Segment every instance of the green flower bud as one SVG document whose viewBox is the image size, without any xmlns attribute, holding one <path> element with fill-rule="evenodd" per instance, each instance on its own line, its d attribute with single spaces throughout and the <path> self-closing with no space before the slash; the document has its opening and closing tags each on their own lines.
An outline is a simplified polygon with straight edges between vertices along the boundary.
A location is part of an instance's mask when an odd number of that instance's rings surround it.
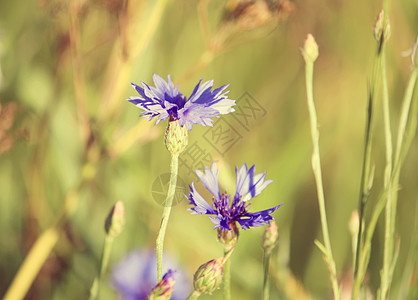
<svg viewBox="0 0 418 300">
<path fill-rule="evenodd" d="M 112 208 L 105 221 L 105 229 L 107 236 L 108 237 L 113 239 L 114 238 L 118 236 L 122 231 L 125 224 L 125 212 L 123 203 L 119 200 Z"/>
<path fill-rule="evenodd" d="M 279 239 L 278 227 L 277 226 L 274 220 L 270 222 L 270 223 L 266 229 L 263 236 L 263 247 L 265 251 L 266 254 L 271 254 L 272 250 L 277 246 Z"/>
<path fill-rule="evenodd" d="M 148 298 L 150 300 L 167 300 L 171 299 L 173 293 L 175 282 L 174 278 L 175 272 L 176 271 L 168 270 L 168 272 L 164 274 L 163 278 L 162 279 L 153 289 L 150 294 Z"/>
<path fill-rule="evenodd" d="M 218 233 L 217 237 L 219 242 L 223 245 L 225 253 L 235 247 L 236 244 L 239 236 L 239 230 L 235 223 L 232 223 L 228 225 L 231 229 L 232 230 L 221 229 L 223 228 L 218 228 Z"/>
<path fill-rule="evenodd" d="M 385 41 L 389 39 L 391 33 L 391 29 L 390 24 L 388 19 L 385 20 L 384 12 L 385 11 L 381 10 L 376 19 L 375 25 L 373 30 L 373 34 L 375 38 L 379 43 Z"/>
<path fill-rule="evenodd" d="M 319 54 L 318 46 L 314 38 L 311 34 L 308 34 L 305 40 L 303 48 L 301 49 L 302 53 L 303 56 L 306 63 L 313 63 L 317 58 Z"/>
<path fill-rule="evenodd" d="M 218 289 L 222 282 L 223 270 L 225 260 L 224 256 L 210 261 L 200 266 L 194 275 L 194 288 L 198 293 L 205 294 L 210 294 L 217 289 Z"/>
<path fill-rule="evenodd" d="M 172 121 L 170 119 L 165 135 L 165 143 L 166 147 L 171 154 L 177 156 L 187 148 L 188 142 L 188 130 L 186 126 L 180 126 L 178 120 Z"/>
</svg>

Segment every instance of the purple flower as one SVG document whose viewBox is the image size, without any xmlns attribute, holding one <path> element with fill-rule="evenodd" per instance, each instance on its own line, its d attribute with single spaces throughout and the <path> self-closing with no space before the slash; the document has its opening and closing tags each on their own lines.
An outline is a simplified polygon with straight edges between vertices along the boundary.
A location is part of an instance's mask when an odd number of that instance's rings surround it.
<svg viewBox="0 0 418 300">
<path fill-rule="evenodd" d="M 235 222 L 239 223 L 243 229 L 261 226 L 269 223 L 273 218 L 270 214 L 280 207 L 282 204 L 269 209 L 253 213 L 248 212 L 251 204 L 250 200 L 260 194 L 273 180 L 265 180 L 266 172 L 264 173 L 255 175 L 255 165 L 248 169 L 245 163 L 239 170 L 236 166 L 236 192 L 232 199 L 227 193 L 220 193 L 218 181 L 218 170 L 214 162 L 211 168 L 205 166 L 205 173 L 196 169 L 196 173 L 204 185 L 213 194 L 212 207 L 196 190 L 193 182 L 190 187 L 189 204 L 195 206 L 189 209 L 193 211 L 193 214 L 207 214 L 215 225 L 215 229 L 230 230 L 235 227 Z"/>
<path fill-rule="evenodd" d="M 131 97 L 127 100 L 131 102 L 144 111 L 141 115 L 148 118 L 150 120 L 157 116 L 156 124 L 163 120 L 170 118 L 170 121 L 179 120 L 180 126 L 185 126 L 191 131 L 194 124 L 206 126 L 212 126 L 213 121 L 212 118 L 221 114 L 227 114 L 234 111 L 235 100 L 228 99 L 227 94 L 230 92 L 225 90 L 228 86 L 228 84 L 212 90 L 213 84 L 213 79 L 202 84 L 202 78 L 199 82 L 188 99 L 179 91 L 178 84 L 176 88 L 171 79 L 170 75 L 167 76 L 167 82 L 158 75 L 154 73 L 153 78 L 155 87 L 150 86 L 141 81 L 142 87 L 133 83 L 132 85 L 141 97 Z"/>
<path fill-rule="evenodd" d="M 121 300 L 139 300 L 148 299 L 148 296 L 157 283 L 157 269 L 156 271 L 157 260 L 155 255 L 152 251 L 146 250 L 141 250 L 137 251 L 133 251 L 126 256 L 113 268 L 112 275 L 113 286 L 118 292 Z M 165 257 L 166 265 L 170 269 L 176 270 L 176 282 L 171 300 L 183 300 L 187 298 L 190 292 L 190 282 L 184 273 L 173 261 L 170 257 Z M 168 270 L 164 276 L 165 280 L 169 276 L 173 275 L 173 271 Z"/>
</svg>

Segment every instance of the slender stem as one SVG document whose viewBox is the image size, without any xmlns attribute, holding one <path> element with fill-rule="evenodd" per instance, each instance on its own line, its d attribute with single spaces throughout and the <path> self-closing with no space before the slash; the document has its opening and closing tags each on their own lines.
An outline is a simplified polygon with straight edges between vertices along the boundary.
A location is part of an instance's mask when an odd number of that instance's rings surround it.
<svg viewBox="0 0 418 300">
<path fill-rule="evenodd" d="M 264 272 L 263 291 L 263 300 L 269 300 L 270 291 L 269 290 L 269 272 L 270 258 L 271 254 L 265 252 L 264 255 Z"/>
<path fill-rule="evenodd" d="M 198 299 L 198 298 L 201 294 L 198 292 L 194 290 L 187 299 L 188 300 L 194 300 Z"/>
<path fill-rule="evenodd" d="M 224 300 L 231 300 L 230 278 L 231 261 L 230 257 L 229 259 L 226 259 L 224 266 L 223 274 L 224 292 Z M 229 253 L 230 256 L 231 251 L 225 251 L 224 256 L 227 257 Z"/>
<path fill-rule="evenodd" d="M 381 299 L 386 299 L 391 282 L 392 275 L 394 267 L 395 234 L 395 227 L 397 204 L 397 197 L 401 165 L 403 156 L 409 147 L 406 134 L 407 130 L 407 124 L 410 117 L 412 99 L 414 89 L 418 74 L 418 70 L 416 67 L 412 72 L 410 77 L 403 101 L 398 130 L 395 158 L 395 167 L 393 171 L 392 178 L 388 188 L 388 199 L 386 207 L 385 239 L 384 248 L 384 256 L 381 283 Z M 408 135 L 412 135 L 409 131 Z"/>
<path fill-rule="evenodd" d="M 313 98 L 313 62 L 307 61 L 305 70 L 306 72 L 306 78 L 307 100 L 310 119 L 312 141 L 313 145 L 312 166 L 316 183 L 318 200 L 320 212 L 320 216 L 323 235 L 327 255 L 325 255 L 326 261 L 330 271 L 332 286 L 335 299 L 339 299 L 340 297 L 339 289 L 336 274 L 336 268 L 332 253 L 328 229 L 325 205 L 321 168 L 319 146 L 319 136 L 317 118 L 315 106 Z"/>
<path fill-rule="evenodd" d="M 371 180 L 372 176 L 370 174 L 371 164 L 372 137 L 373 133 L 372 128 L 374 116 L 373 112 L 375 100 L 375 93 L 380 73 L 381 59 L 381 53 L 378 49 L 374 65 L 371 82 L 368 101 L 367 116 L 365 136 L 365 145 L 361 178 L 361 186 L 359 200 L 359 227 L 356 254 L 354 268 L 354 276 L 357 276 L 359 265 L 359 257 L 363 244 L 363 238 L 364 230 L 363 230 L 365 210 L 366 205 L 369 195 L 372 183 Z"/>
<path fill-rule="evenodd" d="M 178 168 L 178 156 L 172 155 L 171 159 L 170 174 L 170 179 L 169 186 L 162 217 L 160 228 L 156 242 L 157 260 L 157 268 L 158 280 L 157 282 L 161 281 L 162 277 L 163 261 L 163 247 L 164 239 L 170 214 L 171 210 L 177 182 Z"/>
<path fill-rule="evenodd" d="M 35 278 L 44 263 L 58 240 L 59 236 L 59 229 L 54 226 L 45 231 L 38 239 L 32 247 L 31 250 L 25 259 L 3 299 L 6 300 L 16 300 L 23 299 Z"/>
<path fill-rule="evenodd" d="M 361 179 L 361 184 L 359 200 L 359 227 L 355 260 L 354 267 L 354 281 L 352 293 L 352 299 L 356 299 L 363 279 L 366 271 L 370 255 L 371 243 L 371 236 L 373 236 L 375 224 L 370 223 L 368 227 L 366 237 L 364 238 L 365 210 L 370 191 L 372 184 L 373 175 L 371 172 L 371 160 L 372 138 L 373 132 L 372 128 L 374 116 L 374 106 L 377 87 L 381 73 L 382 61 L 385 41 L 382 33 L 381 41 L 378 44 L 375 59 L 368 98 L 368 112 L 365 139 L 365 146 Z M 390 130 L 387 85 L 384 81 L 383 91 L 384 97 L 384 116 L 386 140 L 386 167 L 385 174 L 387 174 L 391 168 L 391 163 L 392 151 Z M 383 208 L 384 202 L 384 198 L 381 199 L 373 212 L 373 222 L 376 222 Z M 383 192 L 382 198 L 388 194 Z"/>
<path fill-rule="evenodd" d="M 382 54 L 382 76 L 383 98 L 383 103 L 385 127 L 386 149 L 386 164 L 384 180 L 384 188 L 388 191 L 385 212 L 385 229 L 384 250 L 383 265 L 381 273 L 382 281 L 381 280 L 380 296 L 383 300 L 388 289 L 388 284 L 389 270 L 391 263 L 392 256 L 391 245 L 393 244 L 391 230 L 393 221 L 391 217 L 393 204 L 393 195 L 392 191 L 393 187 L 391 180 L 392 168 L 392 144 L 389 119 L 389 110 L 388 93 L 386 72 L 385 51 L 383 47 Z"/>
<path fill-rule="evenodd" d="M 99 298 L 100 286 L 103 276 L 107 268 L 113 242 L 113 238 L 106 236 L 104 245 L 103 246 L 101 259 L 98 276 L 95 278 L 92 287 L 91 287 L 89 300 L 94 300 Z"/>
<path fill-rule="evenodd" d="M 389 185 L 390 177 L 392 170 L 392 155 L 393 157 L 392 143 L 391 124 L 390 117 L 389 96 L 387 78 L 386 67 L 385 52 L 385 48 L 383 48 L 382 53 L 381 71 L 382 77 L 383 112 L 384 122 L 385 135 L 386 153 L 386 164 L 384 180 L 384 186 L 385 188 Z"/>
</svg>

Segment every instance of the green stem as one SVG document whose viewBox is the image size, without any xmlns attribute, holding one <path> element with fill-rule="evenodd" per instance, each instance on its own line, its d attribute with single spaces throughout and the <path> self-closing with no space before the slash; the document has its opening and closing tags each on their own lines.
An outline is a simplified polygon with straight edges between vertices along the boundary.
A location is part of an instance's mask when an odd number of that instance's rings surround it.
<svg viewBox="0 0 418 300">
<path fill-rule="evenodd" d="M 391 249 L 393 242 L 393 237 L 391 233 L 392 223 L 392 218 L 391 218 L 393 203 L 393 192 L 392 194 L 393 186 L 391 181 L 392 165 L 392 143 L 390 139 L 390 158 L 388 150 L 389 144 L 388 138 L 391 138 L 390 127 L 390 123 L 388 124 L 389 113 L 388 94 L 387 88 L 386 67 L 384 56 L 385 51 L 383 47 L 382 56 L 383 54 L 382 65 L 382 73 L 383 95 L 383 102 L 384 114 L 385 128 L 386 146 L 387 150 L 386 155 L 386 165 L 384 181 L 384 188 L 388 191 L 387 196 L 385 212 L 385 229 L 384 250 L 383 265 L 381 273 L 381 285 L 380 296 L 383 300 L 388 289 L 388 285 L 389 270 L 391 263 L 392 253 Z"/>
<path fill-rule="evenodd" d="M 395 244 L 395 226 L 397 206 L 397 198 L 400 172 L 402 161 L 406 152 L 409 147 L 407 139 L 412 133 L 407 131 L 407 127 L 408 119 L 414 118 L 414 116 L 410 116 L 413 92 L 418 75 L 418 70 L 416 67 L 412 72 L 409 80 L 403 101 L 398 130 L 395 158 L 395 166 L 388 189 L 388 198 L 386 206 L 385 240 L 384 247 L 384 256 L 381 283 L 381 299 L 386 299 L 391 282 L 392 274 L 392 269 L 394 269 L 394 259 L 393 261 Z"/>
<path fill-rule="evenodd" d="M 381 70 L 383 62 L 384 44 L 385 44 L 384 35 L 382 34 L 382 40 L 378 43 L 370 86 L 368 105 L 368 113 L 365 137 L 365 146 L 361 179 L 361 184 L 359 200 L 359 227 L 355 260 L 354 267 L 354 281 L 352 293 L 352 299 L 356 299 L 367 268 L 371 246 L 371 235 L 373 234 L 375 225 L 369 224 L 366 238 L 364 238 L 365 210 L 372 184 L 373 174 L 371 171 L 371 155 L 373 130 L 372 129 L 374 113 L 373 112 L 376 94 L 377 85 L 381 74 Z M 389 116 L 388 97 L 386 77 L 386 68 L 383 71 L 384 80 L 383 85 L 383 102 L 386 143 L 386 164 L 385 175 L 391 170 L 392 152 Z M 376 223 L 383 207 L 385 199 L 381 198 L 373 213 Z M 383 193 L 382 197 L 387 197 L 387 193 Z M 385 177 L 385 182 L 388 180 Z"/>
<path fill-rule="evenodd" d="M 231 262 L 231 258 L 227 259 L 224 265 L 223 275 L 224 291 L 224 300 L 231 300 L 230 280 L 230 274 Z M 230 252 L 231 251 L 225 251 L 224 256 L 227 257 Z"/>
<path fill-rule="evenodd" d="M 96 277 L 91 287 L 89 300 L 93 300 L 98 299 L 99 296 L 100 286 L 103 276 L 107 268 L 113 242 L 113 238 L 106 236 L 104 245 L 103 246 L 99 272 L 98 276 Z"/>
<path fill-rule="evenodd" d="M 270 256 L 271 256 L 270 253 L 266 253 L 265 251 L 264 258 L 264 272 L 263 291 L 263 300 L 269 300 L 269 278 L 269 274 Z"/>
<path fill-rule="evenodd" d="M 162 277 L 163 261 L 163 247 L 164 239 L 170 214 L 172 206 L 177 181 L 178 169 L 178 155 L 172 155 L 171 159 L 170 174 L 170 179 L 168 191 L 166 199 L 163 213 L 161 222 L 160 229 L 156 242 L 157 260 L 157 268 L 158 280 L 157 282 L 161 281 Z"/>
<path fill-rule="evenodd" d="M 317 117 L 313 96 L 313 62 L 307 61 L 305 70 L 306 72 L 306 80 L 307 100 L 310 119 L 310 123 L 312 140 L 313 145 L 312 164 L 317 190 L 318 202 L 319 203 L 320 215 L 322 229 L 325 246 L 327 253 L 325 256 L 326 262 L 329 268 L 333 291 L 335 299 L 339 299 L 340 297 L 338 282 L 336 276 L 336 269 L 335 262 L 332 255 L 331 245 L 329 236 L 326 213 L 321 168 L 319 146 L 319 137 Z"/>
<path fill-rule="evenodd" d="M 198 299 L 198 298 L 201 294 L 198 292 L 194 290 L 187 299 L 188 300 L 194 300 Z"/>
</svg>

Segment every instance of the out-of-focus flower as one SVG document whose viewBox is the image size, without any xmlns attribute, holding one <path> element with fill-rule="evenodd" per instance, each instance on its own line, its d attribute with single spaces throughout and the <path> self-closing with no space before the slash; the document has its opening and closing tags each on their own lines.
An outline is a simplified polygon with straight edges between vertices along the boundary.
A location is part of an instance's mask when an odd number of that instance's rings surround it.
<svg viewBox="0 0 418 300">
<path fill-rule="evenodd" d="M 132 83 L 132 85 L 141 97 L 131 97 L 127 100 L 143 110 L 142 116 L 146 117 L 150 120 L 157 116 L 156 124 L 163 120 L 170 119 L 170 121 L 174 121 L 178 120 L 180 126 L 186 126 L 190 131 L 194 124 L 206 126 L 212 126 L 213 121 L 212 118 L 221 114 L 227 114 L 234 111 L 235 100 L 228 99 L 227 94 L 230 92 L 225 90 L 229 85 L 222 86 L 213 90 L 212 89 L 214 81 L 210 80 L 202 84 L 202 78 L 199 82 L 188 99 L 179 91 L 179 86 L 175 87 L 169 74 L 167 77 L 167 82 L 158 75 L 154 73 L 153 78 L 155 87 L 150 86 L 142 81 L 142 87 Z"/>
<path fill-rule="evenodd" d="M 236 225 L 237 221 L 243 229 L 261 226 L 269 223 L 273 218 L 270 214 L 280 207 L 282 204 L 269 209 L 253 213 L 248 212 L 251 204 L 250 200 L 260 194 L 273 180 L 265 180 L 266 173 L 262 173 L 255 175 L 255 165 L 248 169 L 245 163 L 239 170 L 236 166 L 236 193 L 232 199 L 227 193 L 220 194 L 218 179 L 218 169 L 213 162 L 211 169 L 205 166 L 205 172 L 197 170 L 196 173 L 204 185 L 213 194 L 212 207 L 196 190 L 193 182 L 190 186 L 189 203 L 195 207 L 188 209 L 193 211 L 193 214 L 205 214 L 209 215 L 216 228 L 224 230 L 232 230 Z"/>
<path fill-rule="evenodd" d="M 145 250 L 138 250 L 130 253 L 121 260 L 114 268 L 112 272 L 112 280 L 113 286 L 118 292 L 121 300 L 141 300 L 148 299 L 148 296 L 157 283 L 157 260 L 153 251 Z M 176 270 L 176 282 L 171 300 L 183 300 L 187 298 L 190 293 L 191 287 L 190 281 L 178 265 L 169 257 L 165 256 L 164 262 L 167 269 Z"/>
</svg>

